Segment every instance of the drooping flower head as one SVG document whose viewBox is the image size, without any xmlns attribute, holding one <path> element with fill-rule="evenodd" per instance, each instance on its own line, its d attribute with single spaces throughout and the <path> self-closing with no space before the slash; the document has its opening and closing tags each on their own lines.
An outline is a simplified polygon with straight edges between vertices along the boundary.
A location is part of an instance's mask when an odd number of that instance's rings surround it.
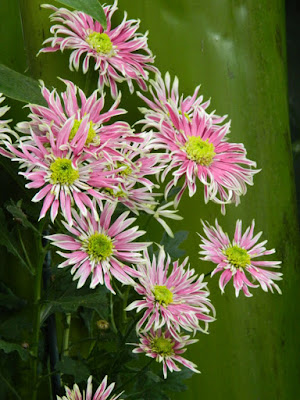
<svg viewBox="0 0 300 400">
<path fill-rule="evenodd" d="M 125 212 L 112 223 L 111 220 L 117 204 L 106 203 L 98 221 L 89 213 L 85 217 L 74 210 L 72 212 L 74 223 L 72 227 L 68 224 L 63 222 L 64 226 L 72 235 L 61 234 L 47 235 L 47 239 L 51 240 L 56 247 L 67 251 L 57 253 L 67 260 L 63 262 L 57 267 L 61 268 L 72 266 L 71 273 L 74 274 L 74 280 L 79 279 L 77 287 L 82 287 L 91 275 L 91 280 L 90 287 L 94 288 L 99 284 L 104 285 L 113 293 L 115 293 L 111 285 L 111 278 L 114 277 L 121 282 L 125 284 L 134 284 L 132 276 L 136 277 L 139 273 L 127 265 L 131 263 L 136 264 L 143 262 L 142 252 L 150 243 L 134 241 L 145 233 L 144 231 L 139 231 L 137 226 L 127 229 L 135 220 L 135 218 L 128 218 L 129 212 Z"/>
<path fill-rule="evenodd" d="M 181 356 L 186 350 L 186 346 L 197 342 L 197 339 L 190 339 L 190 336 L 186 335 L 181 335 L 180 340 L 176 340 L 168 330 L 163 330 L 159 329 L 156 331 L 151 330 L 146 334 L 140 334 L 140 342 L 137 347 L 132 351 L 135 353 L 145 353 L 149 357 L 163 364 L 163 373 L 165 380 L 167 377 L 167 369 L 171 372 L 180 370 L 176 362 L 180 363 L 194 372 L 199 373 L 197 369 L 197 365 L 186 359 Z"/>
<path fill-rule="evenodd" d="M 66 395 L 62 397 L 57 396 L 57 400 L 117 400 L 123 393 L 109 397 L 114 388 L 115 383 L 111 383 L 108 387 L 107 384 L 107 376 L 104 378 L 93 396 L 92 381 L 92 376 L 88 377 L 86 392 L 81 393 L 81 392 L 77 384 L 74 384 L 73 389 L 65 387 Z"/>
<path fill-rule="evenodd" d="M 267 270 L 264 268 L 280 268 L 281 261 L 265 261 L 256 259 L 263 256 L 275 253 L 275 249 L 268 250 L 264 247 L 267 241 L 257 243 L 263 232 L 261 232 L 253 236 L 255 223 L 254 220 L 242 235 L 242 220 L 237 220 L 234 238 L 231 242 L 226 234 L 225 234 L 216 219 L 215 227 L 203 222 L 203 226 L 206 237 L 200 236 L 202 240 L 200 247 L 202 249 L 199 253 L 202 255 L 201 259 L 215 263 L 217 266 L 213 271 L 211 276 L 222 271 L 219 281 L 219 287 L 223 293 L 226 285 L 232 277 L 237 298 L 241 289 L 247 297 L 253 296 L 249 291 L 248 287 L 261 287 L 266 293 L 269 289 L 273 294 L 273 288 L 282 293 L 275 281 L 281 280 L 282 273 Z M 248 278 L 252 278 L 252 283 Z M 260 285 L 255 284 L 256 282 Z"/>
<path fill-rule="evenodd" d="M 137 324 L 136 328 L 138 332 L 144 325 L 144 331 L 148 331 L 151 327 L 154 332 L 166 325 L 171 334 L 178 340 L 180 340 L 179 332 L 182 327 L 185 330 L 195 332 L 199 330 L 207 332 L 209 322 L 215 320 L 209 313 L 214 310 L 208 298 L 209 293 L 206 288 L 207 284 L 203 282 L 204 274 L 198 278 L 194 270 L 189 267 L 185 268 L 189 259 L 187 257 L 181 265 L 178 260 L 171 265 L 170 256 L 165 254 L 164 248 L 160 248 L 159 254 L 157 260 L 154 254 L 152 263 L 146 250 L 144 256 L 146 262 L 137 266 L 137 270 L 140 274 L 135 289 L 143 298 L 132 303 L 128 306 L 126 310 L 137 309 L 137 313 L 141 310 L 145 309 L 144 315 Z M 199 322 L 204 322 L 203 328 L 199 326 Z"/>
<path fill-rule="evenodd" d="M 253 185 L 253 175 L 259 171 L 250 168 L 257 164 L 246 158 L 246 151 L 243 144 L 228 143 L 226 136 L 229 131 L 230 124 L 220 125 L 214 125 L 212 119 L 205 111 L 198 107 L 191 118 L 179 113 L 166 104 L 169 111 L 172 124 L 165 123 L 161 125 L 161 131 L 157 133 L 157 142 L 171 154 L 172 161 L 162 174 L 163 179 L 172 170 L 173 177 L 166 187 L 165 195 L 167 196 L 172 187 L 176 186 L 180 178 L 184 179 L 182 188 L 174 199 L 177 206 L 186 188 L 188 188 L 190 197 L 196 193 L 198 179 L 204 186 L 204 198 L 206 203 L 211 200 L 222 205 L 222 212 L 225 213 L 225 204 L 232 202 L 238 205 L 240 201 L 240 196 L 245 194 L 247 190 L 247 185 Z"/>
<path fill-rule="evenodd" d="M 147 86 L 145 82 L 148 78 L 148 70 L 157 72 L 156 68 L 151 65 L 154 61 L 152 54 L 147 45 L 147 36 L 137 33 L 139 26 L 139 21 L 135 20 L 127 20 L 126 13 L 121 24 L 114 28 L 111 25 L 112 16 L 117 9 L 117 0 L 114 4 L 103 7 L 106 17 L 108 29 L 104 30 L 100 23 L 88 15 L 77 11 L 70 11 L 64 8 L 57 8 L 51 5 L 44 6 L 54 11 L 50 18 L 52 22 L 57 22 L 52 27 L 50 31 L 54 36 L 46 40 L 43 45 L 50 44 L 50 47 L 43 48 L 40 52 L 51 52 L 68 49 L 73 50 L 70 56 L 70 69 L 78 70 L 81 56 L 85 55 L 83 60 L 82 69 L 85 74 L 88 70 L 91 57 L 95 62 L 94 70 L 99 70 L 99 76 L 98 85 L 101 90 L 105 84 L 110 86 L 112 97 L 117 98 L 117 82 L 127 81 L 130 91 L 134 90 L 132 81 L 136 81 L 142 90 L 146 90 Z"/>
<path fill-rule="evenodd" d="M 85 145 L 85 138 L 80 142 L 74 150 L 70 148 L 69 138 L 71 130 L 74 125 L 74 117 L 68 119 L 56 135 L 52 133 L 50 126 L 47 133 L 49 140 L 46 145 L 33 131 L 28 135 L 21 137 L 13 144 L 7 140 L 3 142 L 9 152 L 13 161 L 17 161 L 21 163 L 20 168 L 26 168 L 25 172 L 20 173 L 28 180 L 32 181 L 25 186 L 30 189 L 40 189 L 38 193 L 33 197 L 32 201 L 37 202 L 43 200 L 43 204 L 40 215 L 40 219 L 45 216 L 49 208 L 51 208 L 50 216 L 53 222 L 57 216 L 60 207 L 60 209 L 70 225 L 72 225 L 71 206 L 75 203 L 84 215 L 88 214 L 86 206 L 94 212 L 94 207 L 89 196 L 95 196 L 97 193 L 94 188 L 108 187 L 113 188 L 118 185 L 119 180 L 115 175 L 114 171 L 108 171 L 103 169 L 103 160 L 99 159 L 91 161 L 89 159 L 90 155 L 83 153 L 82 149 Z"/>
<path fill-rule="evenodd" d="M 98 156 L 99 154 L 108 160 L 115 156 L 117 147 L 124 146 L 124 142 L 136 140 L 138 135 L 134 135 L 130 127 L 127 123 L 120 121 L 108 124 L 112 117 L 126 113 L 126 110 L 118 108 L 121 99 L 120 95 L 107 112 L 103 112 L 105 96 L 103 93 L 98 99 L 99 91 L 95 90 L 90 97 L 86 97 L 83 91 L 70 81 L 64 80 L 67 90 L 59 95 L 55 89 L 50 92 L 41 81 L 41 92 L 48 105 L 47 107 L 33 104 L 28 104 L 31 111 L 29 115 L 30 121 L 22 122 L 17 125 L 18 130 L 23 133 L 29 135 L 31 130 L 38 136 L 43 143 L 49 143 L 49 137 L 47 134 L 50 125 L 54 137 L 58 136 L 60 131 L 68 119 L 73 117 L 74 121 L 68 139 L 69 145 L 72 150 L 78 154 L 78 147 L 84 153 Z"/>
</svg>

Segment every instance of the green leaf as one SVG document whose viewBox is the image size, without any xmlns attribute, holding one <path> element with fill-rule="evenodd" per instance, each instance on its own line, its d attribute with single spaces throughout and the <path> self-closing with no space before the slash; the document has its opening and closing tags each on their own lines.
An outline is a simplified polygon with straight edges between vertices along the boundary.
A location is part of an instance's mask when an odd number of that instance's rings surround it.
<svg viewBox="0 0 300 400">
<path fill-rule="evenodd" d="M 24 75 L 17 72 L 7 67 L 0 63 L 0 92 L 6 96 L 17 100 L 23 102 L 27 103 L 31 103 L 43 105 L 47 105 L 41 93 L 39 85 L 37 81 Z"/>
<path fill-rule="evenodd" d="M 27 216 L 21 208 L 22 200 L 17 203 L 14 203 L 12 199 L 11 204 L 5 207 L 12 214 L 15 219 L 19 222 L 26 228 L 28 228 L 34 231 L 38 234 L 40 235 L 40 233 L 38 229 L 36 229 L 34 225 L 29 221 Z"/>
<path fill-rule="evenodd" d="M 6 247 L 7 250 L 12 254 L 17 257 L 21 264 L 34 276 L 34 272 L 30 266 L 26 263 L 24 258 L 19 251 L 17 247 L 17 244 L 13 236 L 9 230 L 8 230 L 4 214 L 2 209 L 0 209 L 0 227 L 1 225 L 0 234 L 0 244 Z"/>
<path fill-rule="evenodd" d="M 79 289 L 75 288 L 77 283 L 72 281 L 72 276 L 68 270 L 61 270 L 54 276 L 55 278 L 52 284 L 49 288 L 46 294 L 46 297 L 43 301 L 43 305 L 41 313 L 41 323 L 51 314 L 55 312 L 60 312 L 71 313 L 76 312 L 79 307 L 85 307 L 97 310 L 98 309 L 102 310 L 107 309 L 107 296 L 108 290 L 102 286 L 92 290 L 86 287 Z"/>
<path fill-rule="evenodd" d="M 98 0 L 56 0 L 57 2 L 68 6 L 72 8 L 83 12 L 91 16 L 95 19 L 100 22 L 104 30 L 105 28 L 106 30 L 107 26 L 106 17 L 102 7 Z"/>
<path fill-rule="evenodd" d="M 16 350 L 23 361 L 27 361 L 29 357 L 29 352 L 21 346 L 17 344 L 4 341 L 5 340 L 0 339 L 0 349 L 4 351 L 6 354 L 10 353 Z"/>
<path fill-rule="evenodd" d="M 0 306 L 5 308 L 9 310 L 15 309 L 19 309 L 26 304 L 26 302 L 15 295 L 12 291 L 12 290 L 2 283 L 0 281 Z"/>
<path fill-rule="evenodd" d="M 86 365 L 81 361 L 79 360 L 75 360 L 69 357 L 65 356 L 64 356 L 61 361 L 60 361 L 56 364 L 56 368 L 60 373 L 73 376 L 75 382 L 80 382 L 85 381 L 89 378 L 90 372 Z"/>
<path fill-rule="evenodd" d="M 165 232 L 164 234 L 160 244 L 164 246 L 165 251 L 174 259 L 178 259 L 180 257 L 184 256 L 186 252 L 178 247 L 187 239 L 189 232 L 187 231 L 179 231 L 174 234 L 174 238 L 169 237 Z"/>
</svg>

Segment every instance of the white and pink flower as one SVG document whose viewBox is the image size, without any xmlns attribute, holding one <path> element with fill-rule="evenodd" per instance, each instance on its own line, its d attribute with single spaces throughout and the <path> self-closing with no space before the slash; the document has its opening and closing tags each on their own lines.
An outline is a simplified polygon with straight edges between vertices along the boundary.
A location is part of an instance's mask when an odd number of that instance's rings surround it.
<svg viewBox="0 0 300 400">
<path fill-rule="evenodd" d="M 153 260 L 151 261 L 147 251 L 144 252 L 145 263 L 139 264 L 136 268 L 140 275 L 135 290 L 143 299 L 132 302 L 126 309 L 127 311 L 137 309 L 137 312 L 145 310 L 144 314 L 136 326 L 137 332 L 141 329 L 146 332 L 152 328 L 154 332 L 161 328 L 166 326 L 171 334 L 178 340 L 180 340 L 179 332 L 181 328 L 194 333 L 197 331 L 207 332 L 209 322 L 214 321 L 214 317 L 208 314 L 212 312 L 215 316 L 215 311 L 208 298 L 209 294 L 207 287 L 207 283 L 203 282 L 204 275 L 198 277 L 190 266 L 186 267 L 188 261 L 188 257 L 180 264 L 178 260 L 173 263 L 172 268 L 170 256 L 166 254 L 161 246 L 157 259 L 153 254 Z M 202 322 L 203 328 L 198 324 Z"/>
<path fill-rule="evenodd" d="M 211 276 L 222 271 L 219 281 L 219 286 L 223 294 L 226 285 L 232 278 L 236 296 L 237 298 L 241 289 L 247 297 L 253 296 L 247 287 L 255 288 L 260 286 L 266 293 L 269 289 L 273 294 L 273 288 L 281 295 L 281 290 L 275 282 L 281 280 L 282 273 L 267 270 L 264 268 L 280 268 L 281 261 L 269 261 L 257 260 L 257 258 L 275 253 L 275 249 L 268 250 L 264 247 L 267 241 L 257 243 L 263 232 L 260 232 L 253 237 L 255 223 L 253 219 L 251 226 L 250 225 L 242 235 L 242 220 L 237 220 L 234 238 L 231 242 L 226 234 L 225 234 L 216 219 L 215 227 L 203 222 L 204 232 L 206 237 L 201 236 L 202 242 L 200 245 L 201 251 L 199 252 L 202 260 L 210 261 L 218 265 L 212 272 Z M 252 278 L 252 282 L 248 279 L 247 275 Z"/>
<path fill-rule="evenodd" d="M 74 122 L 69 135 L 70 148 L 78 153 L 78 147 L 84 152 L 86 157 L 89 153 L 92 158 L 103 156 L 106 160 L 111 161 L 118 153 L 116 149 L 119 147 L 124 147 L 124 143 L 128 144 L 134 140 L 142 141 L 133 132 L 128 123 L 121 121 L 108 124 L 112 118 L 126 113 L 126 110 L 118 108 L 121 99 L 120 95 L 108 111 L 104 112 L 105 96 L 103 93 L 99 98 L 99 91 L 95 90 L 90 97 L 86 97 L 83 91 L 70 81 L 64 80 L 67 89 L 59 95 L 55 89 L 50 92 L 41 81 L 41 91 L 44 98 L 48 105 L 47 107 L 33 104 L 28 105 L 31 112 L 29 115 L 30 121 L 21 122 L 17 125 L 17 129 L 24 134 L 30 135 L 31 129 L 44 144 L 49 142 L 48 130 L 50 125 L 53 136 L 57 137 L 60 131 L 69 118 L 74 118 Z"/>
<path fill-rule="evenodd" d="M 74 280 L 79 279 L 77 288 L 83 287 L 89 276 L 91 276 L 90 288 L 94 288 L 99 284 L 104 285 L 113 293 L 115 293 L 111 284 L 111 278 L 113 277 L 124 284 L 130 285 L 134 284 L 132 277 L 140 275 L 136 270 L 126 264 L 138 264 L 144 261 L 142 251 L 146 249 L 150 243 L 134 241 L 145 233 L 144 231 L 139 231 L 137 226 L 127 229 L 135 220 L 135 218 L 128 218 L 129 212 L 123 212 L 113 223 L 111 220 L 117 204 L 112 204 L 106 203 L 98 221 L 89 213 L 85 216 L 78 214 L 74 209 L 72 212 L 74 223 L 72 227 L 63 221 L 64 226 L 71 235 L 63 234 L 55 234 L 46 237 L 57 247 L 68 252 L 56 252 L 67 260 L 63 262 L 57 267 L 62 268 L 72 266 L 71 273 L 74 277 Z"/>
<path fill-rule="evenodd" d="M 145 82 L 148 78 L 148 71 L 158 71 L 153 65 L 154 58 L 147 44 L 147 35 L 137 33 L 139 26 L 139 21 L 131 19 L 127 21 L 126 13 L 120 25 L 112 29 L 111 22 L 112 17 L 117 8 L 117 0 L 114 4 L 103 7 L 106 17 L 108 29 L 104 30 L 100 23 L 88 15 L 77 11 L 70 11 L 64 8 L 57 8 L 51 5 L 43 6 L 54 11 L 50 18 L 55 24 L 51 27 L 50 31 L 54 36 L 44 41 L 44 45 L 51 45 L 44 48 L 40 52 L 54 52 L 60 50 L 72 49 L 69 65 L 70 69 L 78 70 L 81 56 L 84 56 L 82 67 L 84 74 L 90 68 L 89 64 L 91 58 L 95 62 L 92 68 L 99 71 L 98 87 L 102 90 L 104 85 L 110 86 L 112 97 L 117 98 L 117 82 L 127 81 L 130 91 L 133 93 L 134 89 L 132 81 L 136 81 L 139 86 L 142 90 L 146 90 L 147 86 Z"/>
<path fill-rule="evenodd" d="M 57 396 L 57 400 L 113 400 L 117 400 L 123 393 L 109 397 L 114 388 L 115 383 L 111 383 L 108 387 L 107 384 L 107 376 L 104 378 L 96 391 L 93 396 L 92 380 L 92 376 L 88 377 L 86 392 L 81 393 L 81 392 L 77 384 L 74 384 L 73 389 L 71 389 L 65 386 L 65 396 L 61 397 Z"/>
<path fill-rule="evenodd" d="M 52 223 L 58 215 L 59 207 L 70 225 L 72 225 L 71 207 L 75 203 L 85 216 L 87 213 L 87 207 L 95 212 L 93 204 L 90 198 L 96 195 L 99 188 L 106 187 L 113 189 L 119 184 L 120 179 L 116 176 L 114 170 L 108 171 L 103 168 L 104 163 L 102 159 L 97 159 L 89 160 L 90 155 L 83 152 L 86 137 L 82 140 L 77 142 L 77 147 L 73 149 L 70 146 L 69 138 L 74 122 L 74 117 L 68 119 L 60 130 L 54 135 L 50 127 L 47 129 L 48 143 L 44 142 L 41 137 L 36 135 L 33 131 L 28 135 L 21 137 L 13 144 L 8 140 L 3 140 L 3 143 L 6 147 L 12 160 L 20 162 L 20 168 L 26 168 L 25 172 L 20 172 L 24 177 L 31 182 L 25 186 L 30 189 L 39 189 L 39 192 L 33 197 L 32 202 L 38 202 L 43 200 L 43 204 L 40 214 L 40 219 L 44 217 L 49 209 Z M 74 141 L 80 133 L 79 131 L 75 136 Z"/>
<path fill-rule="evenodd" d="M 176 362 L 180 363 L 194 372 L 199 373 L 197 369 L 197 365 L 181 356 L 186 350 L 186 346 L 197 342 L 197 339 L 190 339 L 190 336 L 186 335 L 181 335 L 180 340 L 176 340 L 168 330 L 163 330 L 159 329 L 156 331 L 150 330 L 148 333 L 140 334 L 140 342 L 137 347 L 132 351 L 135 353 L 145 353 L 145 355 L 163 364 L 163 375 L 166 380 L 167 376 L 167 369 L 171 372 L 180 370 Z"/>
<path fill-rule="evenodd" d="M 183 186 L 175 198 L 175 205 L 177 206 L 184 192 L 188 188 L 190 198 L 196 193 L 198 179 L 204 186 L 204 199 L 206 204 L 209 200 L 221 204 L 222 213 L 225 213 L 225 204 L 231 203 L 240 204 L 240 196 L 245 195 L 247 191 L 247 185 L 253 185 L 253 175 L 260 171 L 250 168 L 256 166 L 255 162 L 246 158 L 246 151 L 243 144 L 228 143 L 226 136 L 229 131 L 230 123 L 220 126 L 214 125 L 213 120 L 206 112 L 199 107 L 195 110 L 192 117 L 188 117 L 166 104 L 173 124 L 165 123 L 161 124 L 161 130 L 157 134 L 157 142 L 170 153 L 172 161 L 162 174 L 162 180 L 172 170 L 173 177 L 166 187 L 165 196 L 167 196 L 170 190 L 183 178 Z"/>
</svg>

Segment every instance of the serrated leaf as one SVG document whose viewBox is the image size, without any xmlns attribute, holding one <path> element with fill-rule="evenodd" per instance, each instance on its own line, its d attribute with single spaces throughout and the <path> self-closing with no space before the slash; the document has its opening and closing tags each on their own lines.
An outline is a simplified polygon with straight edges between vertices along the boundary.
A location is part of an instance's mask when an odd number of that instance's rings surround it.
<svg viewBox="0 0 300 400">
<path fill-rule="evenodd" d="M 107 26 L 106 17 L 102 7 L 98 0 L 56 0 L 57 2 L 68 6 L 79 11 L 81 11 L 91 16 L 95 19 L 100 22 L 104 30 L 105 28 L 106 30 Z"/>
<path fill-rule="evenodd" d="M 60 373 L 74 376 L 74 380 L 75 382 L 79 382 L 86 381 L 90 375 L 90 372 L 86 365 L 81 361 L 79 360 L 75 360 L 69 357 L 65 356 L 64 356 L 61 361 L 58 362 L 55 367 Z"/>
<path fill-rule="evenodd" d="M 40 233 L 35 227 L 28 219 L 27 215 L 24 212 L 21 207 L 21 202 L 15 203 L 11 200 L 11 204 L 9 204 L 6 208 L 13 216 L 15 218 L 20 222 L 21 222 L 24 227 L 27 228 L 28 228 L 34 231 L 40 235 Z"/>
<path fill-rule="evenodd" d="M 179 248 L 180 245 L 187 239 L 189 232 L 187 231 L 179 231 L 174 234 L 174 238 L 172 238 L 165 233 L 164 234 L 160 244 L 164 246 L 165 251 L 174 259 L 177 259 L 185 255 L 185 251 Z"/>
<path fill-rule="evenodd" d="M 12 235 L 8 230 L 6 223 L 5 217 L 2 209 L 0 209 L 0 227 L 1 225 L 0 234 L 0 244 L 6 247 L 7 250 L 12 254 L 17 257 L 21 264 L 33 275 L 34 275 L 34 271 L 31 268 L 25 261 L 24 258 L 18 250 L 16 242 Z"/>
<path fill-rule="evenodd" d="M 69 271 L 65 270 L 66 271 L 59 271 L 55 277 L 54 281 L 46 293 L 46 299 L 44 299 L 44 303 L 41 314 L 41 323 L 51 314 L 58 311 L 68 313 L 76 312 L 80 306 L 94 309 L 107 309 L 107 296 L 108 290 L 102 286 L 92 290 L 86 287 L 79 289 L 76 288 L 76 282 L 73 282 Z"/>
<path fill-rule="evenodd" d="M 0 349 L 4 351 L 7 355 L 8 354 L 14 351 L 17 351 L 20 357 L 23 361 L 27 361 L 29 357 L 29 352 L 21 346 L 17 344 L 9 342 L 3 341 L 5 340 L 0 339 Z"/>
<path fill-rule="evenodd" d="M 17 100 L 23 102 L 27 103 L 31 103 L 43 105 L 47 105 L 47 104 L 41 93 L 39 85 L 37 81 L 31 78 L 17 72 L 9 68 L 2 64 L 0 64 L 0 92 L 6 96 Z"/>
</svg>

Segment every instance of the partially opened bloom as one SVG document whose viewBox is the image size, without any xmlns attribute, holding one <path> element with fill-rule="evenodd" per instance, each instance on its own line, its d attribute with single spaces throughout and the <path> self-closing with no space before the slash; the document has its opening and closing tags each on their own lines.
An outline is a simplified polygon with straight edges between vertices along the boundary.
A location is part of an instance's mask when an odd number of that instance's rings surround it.
<svg viewBox="0 0 300 400">
<path fill-rule="evenodd" d="M 149 89 L 152 99 L 150 99 L 138 92 L 139 97 L 144 101 L 149 108 L 142 107 L 138 109 L 145 115 L 145 119 L 138 122 L 144 123 L 144 129 L 150 127 L 154 127 L 160 130 L 161 124 L 165 121 L 171 123 L 170 113 L 166 105 L 177 111 L 181 115 L 185 115 L 188 119 L 193 115 L 194 110 L 200 107 L 204 110 L 209 106 L 210 101 L 203 102 L 203 95 L 198 96 L 200 86 L 197 86 L 192 96 L 187 96 L 185 99 L 184 96 L 179 94 L 179 81 L 177 77 L 174 78 L 173 84 L 171 84 L 171 78 L 169 72 L 166 72 L 164 80 L 160 73 L 156 73 L 155 80 L 149 80 L 150 84 Z M 211 117 L 214 119 L 214 123 L 221 123 L 227 116 L 219 117 L 211 113 Z"/>
<path fill-rule="evenodd" d="M 185 330 L 195 332 L 199 330 L 207 332 L 209 322 L 215 319 L 208 313 L 215 312 L 208 298 L 209 293 L 206 287 L 208 284 L 203 282 L 204 274 L 199 277 L 195 274 L 194 269 L 186 268 L 188 260 L 187 257 L 181 265 L 177 259 L 171 267 L 170 256 L 166 254 L 163 248 L 160 248 L 159 254 L 157 260 L 154 254 L 152 263 L 146 250 L 144 253 L 145 263 L 140 264 L 136 267 L 140 275 L 135 289 L 142 299 L 135 301 L 128 306 L 126 310 L 137 309 L 137 312 L 145 309 L 144 315 L 137 324 L 136 328 L 138 332 L 143 326 L 146 333 L 151 328 L 156 331 L 166 325 L 170 333 L 178 340 L 180 340 L 179 332 L 182 327 Z M 203 328 L 198 324 L 203 322 Z"/>
<path fill-rule="evenodd" d="M 200 236 L 202 240 L 200 253 L 203 257 L 201 259 L 215 263 L 218 266 L 212 271 L 211 277 L 218 272 L 222 272 L 219 281 L 219 287 L 223 293 L 226 285 L 232 277 L 237 298 L 241 289 L 247 297 L 253 296 L 249 291 L 248 287 L 256 287 L 260 286 L 266 293 L 269 289 L 273 293 L 273 288 L 282 293 L 275 281 L 281 280 L 282 273 L 267 270 L 264 268 L 280 268 L 281 261 L 265 261 L 256 259 L 263 256 L 275 253 L 275 249 L 268 250 L 264 247 L 267 241 L 257 243 L 263 232 L 253 235 L 255 223 L 254 220 L 242 235 L 242 220 L 237 220 L 234 238 L 231 242 L 216 220 L 215 227 L 203 222 L 204 232 L 207 238 Z M 248 278 L 252 278 L 252 283 Z M 255 284 L 256 282 L 260 285 Z"/>
<path fill-rule="evenodd" d="M 64 8 L 59 8 L 49 5 L 44 6 L 54 11 L 50 18 L 52 22 L 57 22 L 52 27 L 50 31 L 54 36 L 46 40 L 43 45 L 50 44 L 50 47 L 43 48 L 40 52 L 51 52 L 59 50 L 63 51 L 69 49 L 73 50 L 71 54 L 69 63 L 70 69 L 78 70 L 81 56 L 85 55 L 83 60 L 82 69 L 85 74 L 89 68 L 90 59 L 94 60 L 95 64 L 93 68 L 99 71 L 99 76 L 98 85 L 101 90 L 105 84 L 110 86 L 112 96 L 117 98 L 117 82 L 127 81 L 130 91 L 134 90 L 132 80 L 136 81 L 142 90 L 146 90 L 147 86 L 145 82 L 148 78 L 148 70 L 157 71 L 151 64 L 155 61 L 147 44 L 147 35 L 137 33 L 139 26 L 139 21 L 131 19 L 127 21 L 127 17 L 126 12 L 122 23 L 114 28 L 111 25 L 111 20 L 114 13 L 117 9 L 117 0 L 114 4 L 103 7 L 106 17 L 108 29 L 104 30 L 100 23 L 88 15 L 77 11 L 70 11 Z"/>
<path fill-rule="evenodd" d="M 103 112 L 105 96 L 103 93 L 99 98 L 99 91 L 95 90 L 90 97 L 86 97 L 83 91 L 70 81 L 64 80 L 67 89 L 59 95 L 55 89 L 50 92 L 41 81 L 41 91 L 44 98 L 48 105 L 47 107 L 33 104 L 28 105 L 31 112 L 29 115 L 30 121 L 21 122 L 17 126 L 18 130 L 25 134 L 30 135 L 31 130 L 35 133 L 44 144 L 49 142 L 49 137 L 47 134 L 50 125 L 54 137 L 58 137 L 60 131 L 68 119 L 73 117 L 74 121 L 68 139 L 70 148 L 76 151 L 80 147 L 81 151 L 96 157 L 100 154 L 104 157 L 109 160 L 115 156 L 117 147 L 124 146 L 124 142 L 135 140 L 138 135 L 134 135 L 130 127 L 127 123 L 120 121 L 108 124 L 113 117 L 126 113 L 126 110 L 118 108 L 121 97 L 120 95 L 107 112 Z"/>
<path fill-rule="evenodd" d="M 199 373 L 197 369 L 197 365 L 186 359 L 181 356 L 186 350 L 186 346 L 197 342 L 197 339 L 190 339 L 190 336 L 186 335 L 181 335 L 180 340 L 176 340 L 168 330 L 163 330 L 159 329 L 156 331 L 151 330 L 146 334 L 140 334 L 140 342 L 137 347 L 132 351 L 135 353 L 145 353 L 149 357 L 163 364 L 163 373 L 165 380 L 167 377 L 167 369 L 171 372 L 180 370 L 176 362 L 180 363 L 194 372 Z"/>
<path fill-rule="evenodd" d="M 30 189 L 39 189 L 39 192 L 33 197 L 32 202 L 38 202 L 43 200 L 43 204 L 40 214 L 40 219 L 45 216 L 49 208 L 51 208 L 50 215 L 53 222 L 57 216 L 59 207 L 70 225 L 72 225 L 71 206 L 75 203 L 83 214 L 87 214 L 87 206 L 94 212 L 94 208 L 91 200 L 89 196 L 95 196 L 97 193 L 96 189 L 103 187 L 115 188 L 119 181 L 118 177 L 114 176 L 114 171 L 108 171 L 103 169 L 103 160 L 99 159 L 91 161 L 87 160 L 89 156 L 81 151 L 86 142 L 83 139 L 74 150 L 70 148 L 69 138 L 71 130 L 74 124 L 74 118 L 69 118 L 61 129 L 55 137 L 49 126 L 47 134 L 49 140 L 47 146 L 32 130 L 30 135 L 23 136 L 13 144 L 7 140 L 2 141 L 10 153 L 13 161 L 17 161 L 21 163 L 20 168 L 26 168 L 25 172 L 20 173 L 30 182 L 25 186 Z"/>
<path fill-rule="evenodd" d="M 191 118 L 184 115 L 179 115 L 178 111 L 174 110 L 166 103 L 173 125 L 165 123 L 161 125 L 161 130 L 157 134 L 157 142 L 170 153 L 172 161 L 162 174 L 163 179 L 172 170 L 173 177 L 166 187 L 165 196 L 169 193 L 172 187 L 176 186 L 180 178 L 183 178 L 183 186 L 175 198 L 175 204 L 178 204 L 186 188 L 188 188 L 190 197 L 195 194 L 198 180 L 204 185 L 204 198 L 206 203 L 211 200 L 222 205 L 222 212 L 225 213 L 225 204 L 232 202 L 238 205 L 240 201 L 240 196 L 245 194 L 247 190 L 247 185 L 253 185 L 253 175 L 259 171 L 250 168 L 257 164 L 246 158 L 246 151 L 243 144 L 228 143 L 226 136 L 229 132 L 230 124 L 228 123 L 222 126 L 214 125 L 213 120 L 203 109 L 197 108 Z"/>
<path fill-rule="evenodd" d="M 81 393 L 81 392 L 77 384 L 74 384 L 73 389 L 65 387 L 66 395 L 62 397 L 57 396 L 57 400 L 115 400 L 120 397 L 122 393 L 109 397 L 114 388 L 115 383 L 111 383 L 108 387 L 107 384 L 107 376 L 104 378 L 93 396 L 92 380 L 92 376 L 88 377 L 86 392 Z"/>
<path fill-rule="evenodd" d="M 74 274 L 74 280 L 79 279 L 77 287 L 82 287 L 91 275 L 91 280 L 90 287 L 94 288 L 99 284 L 104 285 L 113 293 L 115 293 L 111 285 L 111 278 L 114 277 L 121 282 L 125 284 L 134 284 L 132 276 L 136 277 L 138 272 L 126 264 L 137 264 L 143 261 L 142 251 L 151 243 L 133 242 L 145 233 L 144 231 L 139 231 L 137 226 L 127 229 L 135 220 L 135 218 L 128 218 L 129 212 L 125 212 L 112 223 L 111 220 L 117 204 L 112 204 L 106 203 L 98 221 L 89 213 L 85 217 L 74 210 L 72 212 L 74 223 L 72 227 L 68 224 L 63 222 L 65 228 L 69 231 L 71 235 L 61 234 L 55 234 L 46 237 L 57 247 L 68 252 L 57 252 L 67 260 L 63 262 L 57 267 L 61 268 L 72 266 L 71 274 Z"/>
</svg>

